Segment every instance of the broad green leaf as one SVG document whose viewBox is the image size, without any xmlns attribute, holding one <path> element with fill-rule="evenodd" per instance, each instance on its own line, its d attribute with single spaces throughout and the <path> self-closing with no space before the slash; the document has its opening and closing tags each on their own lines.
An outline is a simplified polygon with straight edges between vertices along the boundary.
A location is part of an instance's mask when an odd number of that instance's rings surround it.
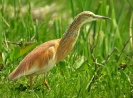
<svg viewBox="0 0 133 98">
<path fill-rule="evenodd" d="M 19 57 L 25 54 L 35 47 L 37 44 L 38 43 L 33 43 L 25 47 L 20 50 L 20 54 Z"/>
<path fill-rule="evenodd" d="M 12 53 L 11 51 L 10 57 L 11 61 L 12 61 L 18 58 L 20 54 L 20 47 L 16 46 L 18 47 L 14 47 Z"/>
<path fill-rule="evenodd" d="M 29 45 L 28 45 L 25 47 L 21 49 L 19 46 L 13 48 L 13 50 L 11 54 L 10 55 L 11 62 L 12 61 L 16 59 L 17 59 L 25 54 L 35 47 L 37 43 L 33 43 Z"/>
<path fill-rule="evenodd" d="M 87 61 L 88 60 L 84 61 L 82 65 L 78 68 L 76 69 L 79 70 L 88 70 L 88 65 Z"/>
<path fill-rule="evenodd" d="M 83 63 L 87 62 L 83 59 L 85 58 L 83 56 L 79 58 L 73 65 L 73 66 L 75 69 L 79 69 L 83 67 L 83 65 L 86 65 Z"/>
</svg>

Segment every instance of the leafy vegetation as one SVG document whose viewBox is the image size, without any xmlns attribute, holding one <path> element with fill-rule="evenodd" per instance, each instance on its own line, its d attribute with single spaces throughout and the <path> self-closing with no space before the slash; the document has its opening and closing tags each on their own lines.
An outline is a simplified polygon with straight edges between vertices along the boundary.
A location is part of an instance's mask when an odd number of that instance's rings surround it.
<svg viewBox="0 0 133 98">
<path fill-rule="evenodd" d="M 0 18 L 0 80 L 0 94 L 1 98 L 13 98 L 17 97 L 21 98 L 25 97 L 38 98 L 51 98 L 55 97 L 62 98 L 133 98 L 133 45 L 132 41 L 133 27 L 133 7 L 132 0 L 100 0 L 51 0 L 48 1 L 44 0 L 6 0 L 0 0 L 0 11 L 1 9 Z M 105 21 L 103 20 L 85 24 L 81 29 L 79 37 L 75 46 L 72 52 L 62 61 L 57 64 L 47 75 L 47 79 L 52 90 L 47 90 L 43 83 L 43 75 L 39 75 L 34 77 L 33 90 L 30 90 L 29 85 L 29 79 L 24 77 L 16 81 L 9 81 L 7 77 L 11 71 L 15 68 L 24 57 L 30 51 L 40 44 L 49 40 L 54 39 L 60 38 L 66 30 L 73 19 L 77 14 L 86 10 L 88 10 L 100 15 L 107 16 L 111 18 L 111 20 Z"/>
</svg>

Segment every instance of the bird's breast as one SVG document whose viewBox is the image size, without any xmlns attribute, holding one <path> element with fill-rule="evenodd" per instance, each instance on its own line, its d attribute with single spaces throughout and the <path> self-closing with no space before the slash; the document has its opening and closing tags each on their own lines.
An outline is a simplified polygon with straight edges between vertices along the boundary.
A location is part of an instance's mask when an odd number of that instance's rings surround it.
<svg viewBox="0 0 133 98">
<path fill-rule="evenodd" d="M 56 63 L 56 60 L 52 60 L 54 59 L 50 60 L 49 59 L 48 65 L 44 65 L 44 67 L 40 69 L 37 70 L 40 70 L 35 73 L 36 74 L 42 74 L 46 73 L 52 69 Z"/>
</svg>

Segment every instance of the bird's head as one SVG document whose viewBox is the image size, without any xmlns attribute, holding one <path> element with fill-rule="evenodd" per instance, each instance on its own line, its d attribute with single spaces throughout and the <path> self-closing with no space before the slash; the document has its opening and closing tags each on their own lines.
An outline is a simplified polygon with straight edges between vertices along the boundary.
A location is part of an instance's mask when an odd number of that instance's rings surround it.
<svg viewBox="0 0 133 98">
<path fill-rule="evenodd" d="M 89 22 L 102 19 L 111 19 L 108 17 L 97 15 L 96 15 L 93 13 L 89 11 L 85 11 L 81 12 L 81 13 L 77 15 L 77 18 L 84 23 L 87 22 Z"/>
</svg>

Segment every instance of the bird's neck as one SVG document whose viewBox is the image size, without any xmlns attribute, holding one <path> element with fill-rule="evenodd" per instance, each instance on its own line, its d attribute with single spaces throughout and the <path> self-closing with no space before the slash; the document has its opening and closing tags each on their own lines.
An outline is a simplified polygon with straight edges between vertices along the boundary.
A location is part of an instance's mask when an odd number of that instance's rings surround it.
<svg viewBox="0 0 133 98">
<path fill-rule="evenodd" d="M 74 44 L 76 42 L 79 35 L 79 32 L 81 27 L 84 23 L 84 19 L 81 17 L 79 16 L 78 15 L 70 25 L 66 32 L 64 34 L 62 38 L 61 39 L 60 44 L 64 44 L 68 45 L 65 43 Z M 71 39 L 71 43 L 70 41 Z"/>
<path fill-rule="evenodd" d="M 79 33 L 80 29 L 83 24 L 83 22 L 82 18 L 78 17 L 79 18 L 75 18 L 74 20 L 67 30 L 64 34 L 63 37 L 60 38 L 60 42 L 57 52 L 57 56 L 58 54 L 61 56 L 58 56 L 57 61 L 58 62 L 64 58 L 73 48 L 76 42 L 79 35 Z"/>
<path fill-rule="evenodd" d="M 78 37 L 81 26 L 84 24 L 84 19 L 81 17 L 79 16 L 78 15 L 70 25 L 67 30 L 64 34 L 62 38 L 62 40 L 72 38 L 77 38 Z M 77 36 L 76 37 L 76 35 L 77 35 Z"/>
</svg>

